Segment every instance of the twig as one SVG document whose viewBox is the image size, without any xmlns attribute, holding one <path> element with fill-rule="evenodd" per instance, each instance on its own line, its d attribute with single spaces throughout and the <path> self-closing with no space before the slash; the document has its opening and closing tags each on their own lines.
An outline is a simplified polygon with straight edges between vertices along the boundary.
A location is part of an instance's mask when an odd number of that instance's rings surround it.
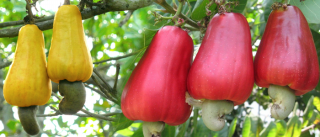
<svg viewBox="0 0 320 137">
<path fill-rule="evenodd" d="M 258 40 L 260 36 L 256 36 L 254 40 L 253 40 L 251 45 L 255 45 L 253 44 Z"/>
<path fill-rule="evenodd" d="M 87 117 L 89 116 L 104 120 L 111 121 L 115 121 L 115 119 L 114 118 L 104 117 L 106 116 L 110 116 L 118 114 L 119 113 L 113 113 L 101 115 L 93 113 L 90 112 L 84 109 L 79 110 L 83 112 L 88 115 L 78 114 L 79 113 L 75 114 L 73 114 L 81 117 Z M 58 110 L 52 106 L 49 107 L 55 111 L 57 112 L 53 114 L 51 114 L 39 115 L 39 117 L 49 116 L 53 116 L 62 115 L 62 113 Z M 60 100 L 62 99 L 57 95 L 58 94 L 53 93 L 51 94 L 54 96 Z"/>
<path fill-rule="evenodd" d="M 177 12 L 164 0 L 163 0 L 160 2 L 159 2 L 156 0 L 155 1 L 155 2 L 166 9 L 169 13 L 174 14 Z M 198 24 L 183 14 L 179 14 L 179 17 L 183 19 L 184 19 L 185 22 L 190 25 L 198 29 L 199 29 L 199 28 Z"/>
<path fill-rule="evenodd" d="M 136 54 L 142 51 L 140 50 L 138 50 L 138 51 L 124 55 L 125 56 L 113 57 L 112 57 L 108 59 L 95 62 L 93 62 L 93 64 L 97 64 L 102 63 L 113 60 L 117 60 L 131 56 Z"/>
<path fill-rule="evenodd" d="M 59 100 L 61 100 L 63 99 L 56 94 L 57 93 L 52 92 L 51 95 L 55 97 Z"/>
<path fill-rule="evenodd" d="M 103 92 L 99 90 L 89 86 L 88 84 L 84 84 L 85 86 L 86 87 L 94 91 L 99 94 L 105 98 L 109 99 L 108 98 L 108 96 L 106 96 Z"/>
<path fill-rule="evenodd" d="M 12 63 L 11 61 L 7 62 L 6 62 L 2 64 L 0 64 L 0 69 L 10 66 Z"/>
<path fill-rule="evenodd" d="M 78 114 L 80 113 L 73 114 L 80 117 L 93 117 L 104 120 L 111 121 L 115 121 L 115 119 L 114 118 L 104 117 L 106 116 L 110 116 L 115 115 L 120 113 L 112 113 L 102 114 L 98 114 L 92 113 L 83 109 L 79 110 L 87 114 Z M 56 113 L 50 114 L 38 114 L 35 116 L 40 117 L 50 117 L 63 115 L 64 114 L 60 113 L 60 111 L 55 109 Z"/>
<path fill-rule="evenodd" d="M 135 10 L 129 10 L 124 19 L 119 23 L 119 27 L 121 27 L 129 20 L 132 15 L 134 11 Z"/>
<path fill-rule="evenodd" d="M 33 14 L 31 8 L 31 3 L 30 5 L 29 0 L 25 0 L 26 2 L 26 8 L 28 15 L 28 23 L 33 24 L 35 23 L 33 18 Z"/>
<path fill-rule="evenodd" d="M 86 110 L 82 109 L 80 111 L 84 112 L 85 114 L 89 114 L 88 115 L 96 118 L 105 120 L 110 121 L 115 121 L 115 119 L 113 118 L 106 117 L 93 113 L 90 112 Z"/>
<path fill-rule="evenodd" d="M 108 135 L 108 133 L 104 130 L 103 121 L 101 120 L 99 120 L 99 125 L 103 132 L 104 137 L 107 137 Z"/>
<path fill-rule="evenodd" d="M 111 94 L 116 95 L 116 93 L 112 88 L 105 80 L 95 68 L 94 67 L 93 71 L 99 78 L 106 86 L 106 88 Z"/>
<path fill-rule="evenodd" d="M 55 114 L 38 114 L 35 116 L 40 117 L 50 117 L 62 115 L 58 113 L 53 113 Z"/>
<path fill-rule="evenodd" d="M 309 130 L 314 128 L 318 125 L 320 125 L 320 122 L 318 122 L 316 123 L 304 128 L 304 129 L 301 130 L 301 134 L 302 133 L 309 131 Z"/>
<path fill-rule="evenodd" d="M 102 86 L 100 84 L 96 78 L 94 78 L 96 77 L 92 75 L 91 77 L 98 86 L 100 89 L 100 90 L 104 92 L 104 94 L 109 98 L 106 98 L 116 103 L 118 101 L 112 97 L 112 96 L 108 94 L 110 92 Z"/>
<path fill-rule="evenodd" d="M 116 75 L 114 84 L 113 89 L 114 91 L 118 91 L 115 89 L 117 88 L 117 84 L 120 71 L 120 64 L 117 64 L 116 67 Z"/>
</svg>

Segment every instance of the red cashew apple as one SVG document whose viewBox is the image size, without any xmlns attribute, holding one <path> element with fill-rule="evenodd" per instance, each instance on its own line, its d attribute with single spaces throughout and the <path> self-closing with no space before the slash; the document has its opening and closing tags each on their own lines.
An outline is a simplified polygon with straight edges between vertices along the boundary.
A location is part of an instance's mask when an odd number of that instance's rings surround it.
<svg viewBox="0 0 320 137">
<path fill-rule="evenodd" d="M 241 13 L 226 13 L 222 14 L 217 14 L 211 19 L 199 50 L 193 63 L 188 76 L 188 90 L 191 96 L 196 99 L 204 99 L 202 106 L 202 117 L 205 124 L 208 128 L 214 131 L 221 130 L 224 126 L 225 122 L 224 115 L 232 111 L 234 105 L 238 105 L 244 103 L 250 95 L 254 84 L 253 59 L 252 53 L 250 29 L 246 19 Z"/>
<path fill-rule="evenodd" d="M 303 14 L 298 7 L 292 6 L 284 6 L 272 11 L 268 19 L 267 24 L 254 61 L 255 75 L 255 81 L 258 86 L 269 88 L 268 92 L 274 103 L 271 109 L 271 116 L 277 119 L 283 119 L 287 117 L 293 109 L 296 96 L 302 95 L 315 88 L 319 79 L 319 69 L 318 58 L 315 46 L 311 32 L 307 22 Z"/>
<path fill-rule="evenodd" d="M 165 122 L 169 125 L 178 125 L 184 123 L 189 117 L 192 110 L 192 107 L 185 102 L 186 98 L 185 95 L 187 91 L 187 76 L 190 68 L 193 55 L 193 41 L 187 32 L 176 26 L 165 26 L 156 33 L 150 45 L 140 61 L 132 73 L 123 91 L 122 96 L 121 108 L 126 117 L 131 120 L 140 120 L 144 121 L 143 125 L 144 135 L 149 136 L 159 134 L 163 128 Z"/>
</svg>

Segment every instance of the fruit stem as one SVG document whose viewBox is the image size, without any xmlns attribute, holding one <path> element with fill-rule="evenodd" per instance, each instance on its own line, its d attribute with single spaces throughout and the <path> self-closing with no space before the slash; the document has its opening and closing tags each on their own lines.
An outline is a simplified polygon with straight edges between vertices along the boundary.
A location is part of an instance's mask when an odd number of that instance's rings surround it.
<svg viewBox="0 0 320 137">
<path fill-rule="evenodd" d="M 207 99 L 203 102 L 202 107 L 202 118 L 204 123 L 207 127 L 208 128 L 213 131 L 218 131 L 222 129 L 225 125 L 225 120 L 224 118 L 225 114 L 231 113 L 234 105 L 233 102 L 225 100 L 207 100 Z"/>
<path fill-rule="evenodd" d="M 145 122 L 144 120 L 143 125 L 143 131 L 144 137 L 159 137 L 161 136 L 161 132 L 164 130 L 165 124 L 164 122 Z"/>
<path fill-rule="evenodd" d="M 64 5 L 70 5 L 70 0 L 64 0 Z"/>
<path fill-rule="evenodd" d="M 187 103 L 192 106 L 199 108 L 201 108 L 203 103 L 203 101 L 199 100 L 197 100 L 191 97 L 187 91 L 186 93 L 186 103 Z"/>
<path fill-rule="evenodd" d="M 276 119 L 283 119 L 287 117 L 290 114 L 294 107 L 295 103 L 295 97 L 294 90 L 290 89 L 288 86 L 270 85 L 268 89 L 268 93 L 274 104 L 272 105 L 271 110 L 271 116 Z"/>
<path fill-rule="evenodd" d="M 29 1 L 27 0 L 26 1 L 26 9 L 28 14 L 27 19 L 25 17 L 24 21 L 29 24 L 34 24 L 35 22 L 34 21 L 33 14 L 31 9 L 31 5 Z"/>
<path fill-rule="evenodd" d="M 38 106 L 31 106 L 29 107 L 18 107 L 18 113 L 21 124 L 22 125 L 24 130 L 30 135 L 35 135 L 39 133 L 39 126 L 35 116 L 38 108 Z"/>
<path fill-rule="evenodd" d="M 180 26 L 178 27 L 182 26 L 183 22 L 180 21 L 179 23 L 179 15 L 181 14 L 184 3 L 184 0 L 179 0 L 179 5 L 175 14 L 172 19 L 173 19 L 174 23 L 175 21 L 175 26 Z"/>
</svg>

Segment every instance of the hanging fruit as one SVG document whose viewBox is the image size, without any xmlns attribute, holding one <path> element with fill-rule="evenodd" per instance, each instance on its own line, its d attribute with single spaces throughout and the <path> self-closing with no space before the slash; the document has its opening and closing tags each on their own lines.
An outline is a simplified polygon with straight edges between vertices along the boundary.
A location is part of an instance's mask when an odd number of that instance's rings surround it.
<svg viewBox="0 0 320 137">
<path fill-rule="evenodd" d="M 50 78 L 53 82 L 59 83 L 59 91 L 62 96 L 64 96 L 63 100 L 59 103 L 59 109 L 62 113 L 67 114 L 73 114 L 79 111 L 83 106 L 85 102 L 86 95 L 84 86 L 82 82 L 88 80 L 91 76 L 93 69 L 92 59 L 85 41 L 85 37 L 82 23 L 82 19 L 81 14 L 78 7 L 74 5 L 64 5 L 60 7 L 55 15 L 53 26 L 53 32 L 51 46 L 48 57 L 48 74 Z"/>
<path fill-rule="evenodd" d="M 252 53 L 250 29 L 246 19 L 241 13 L 225 13 L 216 14 L 212 19 L 211 19 L 199 50 L 189 72 L 188 79 L 188 91 L 193 98 L 202 100 L 203 104 L 199 104 L 202 109 L 202 116 L 204 124 L 211 130 L 216 131 L 221 130 L 225 125 L 224 115 L 231 112 L 233 110 L 233 106 L 244 103 L 250 95 L 254 84 L 253 60 Z M 188 98 L 187 102 L 192 104 Z"/>
<path fill-rule="evenodd" d="M 24 129 L 28 134 L 33 135 L 38 134 L 39 130 L 39 127 L 35 117 L 37 106 L 46 104 L 50 98 L 51 94 L 51 82 L 47 75 L 46 62 L 46 57 L 44 51 L 44 40 L 42 31 L 35 25 L 28 24 L 22 27 L 19 32 L 18 37 L 17 45 L 13 62 L 11 67 L 8 72 L 4 85 L 3 90 L 3 94 L 5 99 L 9 104 L 14 105 L 19 107 L 18 110 L 20 121 Z"/>
<path fill-rule="evenodd" d="M 132 73 L 123 91 L 122 96 L 121 107 L 124 114 L 129 120 L 140 120 L 144 121 L 143 125 L 144 135 L 149 136 L 159 134 L 164 127 L 164 123 L 171 125 L 178 125 L 184 123 L 189 118 L 192 108 L 185 101 L 185 96 L 187 89 L 187 75 L 191 64 L 193 53 L 193 41 L 187 32 L 176 26 L 165 26 L 156 33 L 148 49 Z"/>
<path fill-rule="evenodd" d="M 296 96 L 302 95 L 315 88 L 319 79 L 319 69 L 318 58 L 315 46 L 311 32 L 307 22 L 303 14 L 298 7 L 283 5 L 277 3 L 273 5 L 273 10 L 270 15 L 254 61 L 255 75 L 255 81 L 258 86 L 268 88 L 268 92 L 274 103 L 271 109 L 271 116 L 277 119 L 283 119 L 287 117 L 293 109 Z"/>
</svg>

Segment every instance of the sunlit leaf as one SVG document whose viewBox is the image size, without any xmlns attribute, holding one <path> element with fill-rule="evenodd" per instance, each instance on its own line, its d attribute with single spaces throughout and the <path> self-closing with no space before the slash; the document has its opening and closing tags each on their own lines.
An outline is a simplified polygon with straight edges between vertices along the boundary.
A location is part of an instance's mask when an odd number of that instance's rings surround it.
<svg viewBox="0 0 320 137">
<path fill-rule="evenodd" d="M 307 104 L 306 109 L 304 111 L 303 118 L 303 122 L 302 126 L 304 127 L 308 125 L 309 125 L 309 120 L 312 118 L 314 106 L 313 103 L 313 97 L 314 99 L 313 95 L 309 100 Z"/>
<path fill-rule="evenodd" d="M 283 120 L 277 120 L 276 123 L 277 131 L 277 135 L 275 136 L 280 137 L 285 137 L 287 128 L 286 122 Z"/>
<path fill-rule="evenodd" d="M 276 125 L 272 120 L 267 127 L 262 130 L 259 136 L 262 137 L 276 137 L 277 133 L 277 126 Z"/>
<path fill-rule="evenodd" d="M 298 116 L 292 116 L 294 117 L 290 118 L 287 124 L 287 131 L 286 136 L 291 137 L 299 137 L 301 133 L 301 130 L 302 126 L 301 121 L 300 121 Z"/>
<path fill-rule="evenodd" d="M 258 137 L 263 127 L 263 124 L 261 118 L 256 116 L 246 116 L 243 126 L 242 135 L 244 137 Z"/>
<path fill-rule="evenodd" d="M 318 97 L 314 97 L 313 104 L 317 109 L 319 112 L 320 110 L 320 98 Z"/>
<path fill-rule="evenodd" d="M 235 131 L 238 119 L 239 118 L 236 118 L 232 120 L 232 122 L 229 127 L 228 133 L 228 137 L 232 137 Z"/>
</svg>

